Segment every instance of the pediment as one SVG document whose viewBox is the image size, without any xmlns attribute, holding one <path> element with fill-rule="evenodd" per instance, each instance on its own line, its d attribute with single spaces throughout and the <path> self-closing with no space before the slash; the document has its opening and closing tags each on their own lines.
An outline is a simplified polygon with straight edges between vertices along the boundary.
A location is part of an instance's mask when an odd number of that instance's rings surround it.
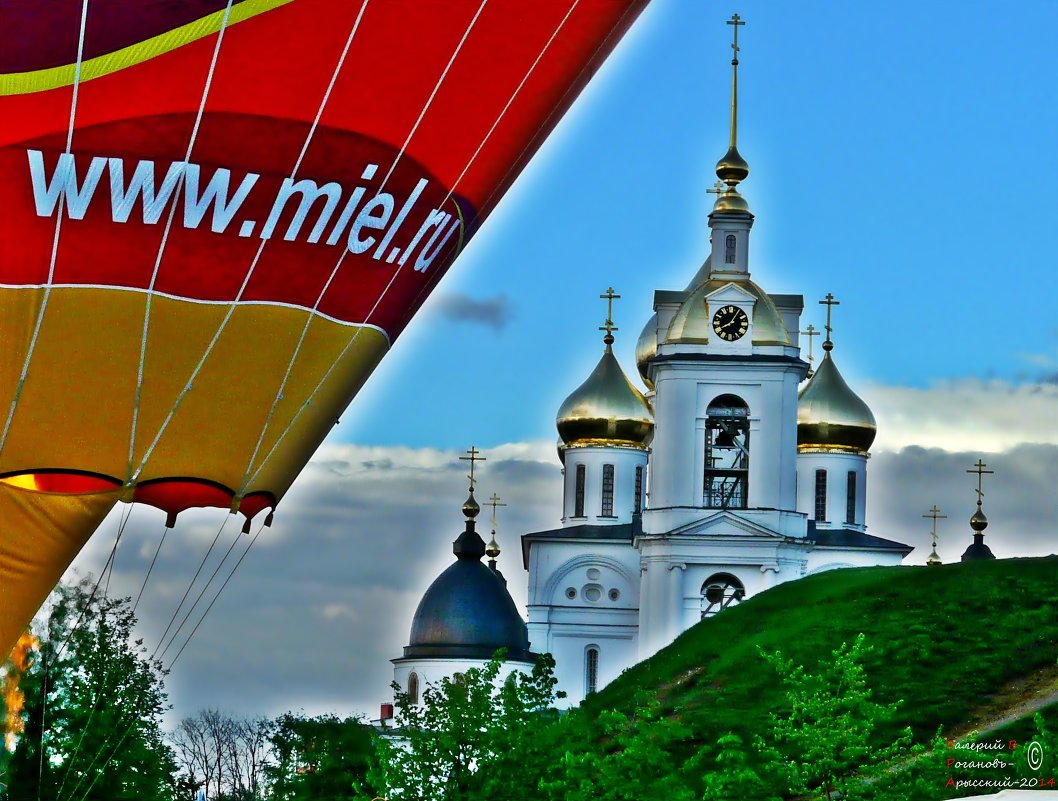
<svg viewBox="0 0 1058 801">
<path fill-rule="evenodd" d="M 667 533 L 672 536 L 715 536 L 757 538 L 764 538 L 778 540 L 783 540 L 784 536 L 777 532 L 739 515 L 736 511 L 728 510 L 715 510 L 706 517 L 683 526 Z"/>
<path fill-rule="evenodd" d="M 705 299 L 710 306 L 721 305 L 732 303 L 744 306 L 752 307 L 756 301 L 756 297 L 745 289 L 737 284 L 733 283 L 728 283 L 708 294 Z"/>
</svg>

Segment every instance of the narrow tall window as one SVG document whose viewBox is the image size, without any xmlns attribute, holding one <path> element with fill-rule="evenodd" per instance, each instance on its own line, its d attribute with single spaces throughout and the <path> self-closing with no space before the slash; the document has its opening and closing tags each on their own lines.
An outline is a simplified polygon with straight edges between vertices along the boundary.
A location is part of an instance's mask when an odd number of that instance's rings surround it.
<svg viewBox="0 0 1058 801">
<path fill-rule="evenodd" d="M 827 475 L 826 471 L 822 469 L 815 470 L 815 521 L 826 521 L 827 491 Z"/>
<path fill-rule="evenodd" d="M 643 488 L 644 468 L 638 465 L 635 469 L 634 506 L 634 513 L 641 513 L 643 506 Z"/>
<path fill-rule="evenodd" d="M 610 464 L 603 465 L 601 517 L 613 517 L 614 476 L 614 465 Z"/>
<path fill-rule="evenodd" d="M 855 471 L 848 471 L 847 478 L 847 499 L 846 522 L 849 524 L 855 524 L 856 520 L 856 508 L 857 504 L 856 485 L 857 476 Z"/>
<path fill-rule="evenodd" d="M 713 400 L 707 409 L 703 505 L 708 508 L 747 508 L 748 499 L 749 451 L 749 408 L 742 399 L 733 395 L 722 395 Z"/>
<path fill-rule="evenodd" d="M 596 692 L 598 676 L 599 650 L 596 646 L 590 646 L 585 653 L 585 695 Z"/>
<path fill-rule="evenodd" d="M 584 517 L 585 481 L 585 465 L 579 463 L 576 467 L 575 480 L 575 502 L 574 517 Z"/>
<path fill-rule="evenodd" d="M 409 702 L 412 704 L 417 704 L 419 699 L 419 680 L 417 675 L 415 672 L 411 672 L 408 679 L 408 691 Z"/>
<path fill-rule="evenodd" d="M 735 264 L 736 260 L 736 236 L 730 233 L 726 238 L 726 243 L 725 263 L 730 264 Z"/>
</svg>

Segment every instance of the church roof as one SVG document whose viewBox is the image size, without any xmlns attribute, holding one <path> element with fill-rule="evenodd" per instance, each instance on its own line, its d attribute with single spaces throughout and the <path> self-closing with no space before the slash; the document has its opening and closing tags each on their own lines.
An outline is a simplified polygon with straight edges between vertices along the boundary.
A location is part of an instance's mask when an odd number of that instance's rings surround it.
<svg viewBox="0 0 1058 801">
<path fill-rule="evenodd" d="M 914 550 L 913 546 L 868 534 L 854 529 L 819 529 L 815 527 L 814 521 L 809 521 L 809 528 L 807 539 L 812 542 L 818 547 L 849 548 L 860 548 L 873 550 L 898 551 L 905 556 Z"/>
<path fill-rule="evenodd" d="M 414 615 L 409 645 L 404 648 L 404 658 L 455 658 L 488 659 L 500 648 L 507 648 L 507 658 L 514 661 L 533 662 L 536 656 L 529 651 L 527 628 L 502 579 L 491 569 L 476 559 L 460 558 L 446 569 L 427 589 Z"/>
<path fill-rule="evenodd" d="M 476 531 L 475 518 L 481 509 L 475 499 L 472 483 L 469 496 L 462 509 L 466 516 L 465 529 L 452 544 L 457 560 L 437 577 L 423 595 L 414 615 L 408 644 L 404 649 L 403 659 L 439 658 L 444 659 L 490 659 L 498 649 L 506 649 L 508 661 L 535 662 L 537 656 L 530 652 L 527 627 L 498 572 L 481 563 L 480 558 L 487 553 L 487 546 Z M 474 449 L 471 449 L 471 482 L 473 478 Z"/>
<path fill-rule="evenodd" d="M 634 537 L 642 532 L 641 518 L 635 515 L 632 522 L 623 524 L 605 525 L 587 524 L 527 533 L 522 536 L 522 544 L 523 566 L 528 570 L 529 560 L 529 546 L 532 541 L 547 540 L 610 540 L 621 541 L 631 544 Z"/>
</svg>

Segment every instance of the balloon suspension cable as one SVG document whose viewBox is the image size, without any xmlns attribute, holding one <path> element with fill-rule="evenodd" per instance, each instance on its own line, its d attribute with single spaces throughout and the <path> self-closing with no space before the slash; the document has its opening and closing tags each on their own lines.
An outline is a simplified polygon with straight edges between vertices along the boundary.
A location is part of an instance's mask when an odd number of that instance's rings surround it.
<svg viewBox="0 0 1058 801">
<path fill-rule="evenodd" d="M 184 627 L 191 615 L 202 599 L 208 589 L 240 540 L 243 535 L 242 532 L 237 530 L 236 534 L 229 547 L 209 578 L 200 591 L 194 602 L 190 607 L 178 626 L 174 631 L 165 647 L 158 656 L 158 660 L 163 658 L 177 638 L 180 632 Z"/>
<path fill-rule="evenodd" d="M 229 303 L 225 314 L 202 355 L 174 402 L 154 437 L 136 468 L 130 471 L 129 481 L 133 483 L 137 480 L 186 396 L 218 343 L 241 300 L 262 256 L 269 239 L 262 238 L 251 261 L 235 298 Z M 330 97 L 331 93 L 369 0 L 364 0 L 341 55 L 317 111 L 315 119 L 305 139 L 300 153 L 288 178 L 292 181 L 313 138 Z"/>
<path fill-rule="evenodd" d="M 158 545 L 156 549 L 133 606 L 132 612 L 134 616 L 144 592 L 146 586 L 154 568 L 170 527 L 167 525 L 163 525 L 162 532 Z"/>
<path fill-rule="evenodd" d="M 129 441 L 128 471 L 130 479 L 134 460 L 136 434 L 141 403 L 145 369 L 146 353 L 155 288 L 178 205 L 175 200 L 170 206 L 162 236 L 155 259 L 151 279 L 147 288 L 135 392 Z M 184 165 L 189 163 L 196 143 L 205 109 L 215 73 L 220 51 L 229 22 L 233 0 L 227 0 L 197 112 L 183 160 Z M 186 172 L 180 171 L 173 192 L 174 199 L 178 197 L 184 185 Z"/>
<path fill-rule="evenodd" d="M 64 207 L 64 194 L 60 194 L 57 207 L 56 223 L 54 231 L 46 286 L 39 310 L 37 314 L 30 342 L 0 438 L 0 455 L 3 452 L 20 398 L 26 381 L 48 304 L 54 280 Z M 83 0 L 80 18 L 77 52 L 65 149 L 62 157 L 72 161 L 72 145 L 83 65 L 86 26 L 89 0 Z"/>
<path fill-rule="evenodd" d="M 220 537 L 227 524 L 230 514 L 226 512 L 224 518 L 209 548 L 203 557 L 198 568 L 183 595 L 180 602 L 174 611 L 167 626 L 154 650 L 151 655 L 152 660 L 157 658 L 158 652 L 165 640 L 194 585 L 202 571 L 208 558 Z"/>
<path fill-rule="evenodd" d="M 274 413 L 274 408 L 283 394 L 281 388 L 270 412 L 264 428 L 261 433 L 250 464 L 247 469 L 247 477 L 243 481 L 240 491 L 244 491 L 255 479 L 281 443 L 293 428 L 297 421 L 353 346 L 388 292 L 405 265 L 399 264 L 397 269 L 363 322 L 354 333 L 319 381 L 276 439 L 269 451 L 257 466 L 253 464 Z M 443 201 L 439 205 L 443 207 L 453 196 L 458 185 L 475 161 L 487 141 L 496 129 L 539 63 L 579 4 L 580 0 L 575 0 L 546 42 L 483 138 L 452 185 Z M 287 370 L 289 376 L 299 352 L 307 330 L 310 318 L 292 358 Z M 487 207 L 499 192 L 505 181 L 501 181 L 485 200 L 483 207 Z M 331 274 L 328 284 L 333 280 L 345 257 L 344 252 L 339 258 Z M 458 250 L 462 245 L 462 237 L 459 242 L 449 245 L 445 257 L 454 250 Z M 416 301 L 431 288 L 432 284 L 426 283 L 416 298 Z M 524 154 L 537 137 L 533 136 L 524 147 L 520 155 Z M 553 115 L 549 115 L 538 127 L 538 132 L 546 125 Z M 513 172 L 514 167 L 510 166 L 505 174 L 505 179 Z M 441 79 L 442 81 L 451 64 L 451 59 Z M 571 93 L 573 89 L 567 89 L 563 99 Z M 388 172 L 392 173 L 396 166 L 395 161 Z M 469 32 L 469 27 L 464 35 L 464 40 Z M 603 45 L 599 45 L 596 52 L 602 49 Z M 317 303 L 322 302 L 322 294 Z M 520 160 L 515 158 L 514 164 Z M 283 386 L 287 380 L 285 376 Z M 458 52 L 458 48 L 452 59 Z"/>
<path fill-rule="evenodd" d="M 172 669 L 206 618 L 266 526 L 262 523 L 230 572 L 203 614 L 165 672 Z M 133 710 L 133 719 L 104 761 L 99 766 L 95 773 L 94 777 L 81 797 L 81 801 L 85 801 L 98 779 L 102 775 L 110 761 L 119 753 L 127 738 L 136 727 L 138 721 Z M 107 748 L 117 731 L 115 727 L 103 742 L 82 778 L 72 792 L 68 799 L 73 799 L 84 780 L 95 766 L 97 761 L 107 752 Z"/>
</svg>

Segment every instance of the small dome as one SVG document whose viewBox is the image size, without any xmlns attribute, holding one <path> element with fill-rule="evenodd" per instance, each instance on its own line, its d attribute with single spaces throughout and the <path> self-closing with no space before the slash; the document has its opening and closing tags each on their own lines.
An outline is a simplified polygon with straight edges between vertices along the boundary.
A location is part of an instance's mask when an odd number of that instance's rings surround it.
<svg viewBox="0 0 1058 801">
<path fill-rule="evenodd" d="M 654 390 L 654 385 L 649 376 L 648 371 L 649 361 L 656 355 L 657 345 L 658 316 L 656 311 L 647 322 L 636 344 L 635 357 L 637 369 L 642 380 L 649 390 Z"/>
<path fill-rule="evenodd" d="M 527 628 L 502 580 L 489 568 L 476 559 L 459 558 L 430 585 L 418 606 L 413 619 L 409 644 L 404 650 L 404 658 L 418 657 L 489 659 L 498 648 L 506 648 L 508 660 L 533 661 L 529 649 Z"/>
<path fill-rule="evenodd" d="M 852 391 L 839 372 L 828 351 L 812 378 L 800 393 L 798 407 L 798 450 L 802 452 L 817 449 L 834 449 L 866 454 L 874 441 L 877 430 L 875 418 L 866 403 Z"/>
<path fill-rule="evenodd" d="M 752 325 L 752 345 L 790 345 L 791 341 L 781 316 L 771 298 L 758 286 L 748 279 L 734 280 L 726 279 L 708 279 L 694 289 L 674 316 L 666 337 L 666 342 L 708 343 L 713 334 L 712 323 L 708 311 L 706 297 L 722 287 L 732 283 L 746 291 L 755 298 Z"/>
<path fill-rule="evenodd" d="M 586 381 L 567 397 L 559 411 L 556 423 L 561 440 L 566 446 L 579 445 L 620 445 L 644 448 L 652 437 L 654 424 L 651 409 L 645 397 L 629 382 L 608 345 L 598 364 Z"/>
</svg>

